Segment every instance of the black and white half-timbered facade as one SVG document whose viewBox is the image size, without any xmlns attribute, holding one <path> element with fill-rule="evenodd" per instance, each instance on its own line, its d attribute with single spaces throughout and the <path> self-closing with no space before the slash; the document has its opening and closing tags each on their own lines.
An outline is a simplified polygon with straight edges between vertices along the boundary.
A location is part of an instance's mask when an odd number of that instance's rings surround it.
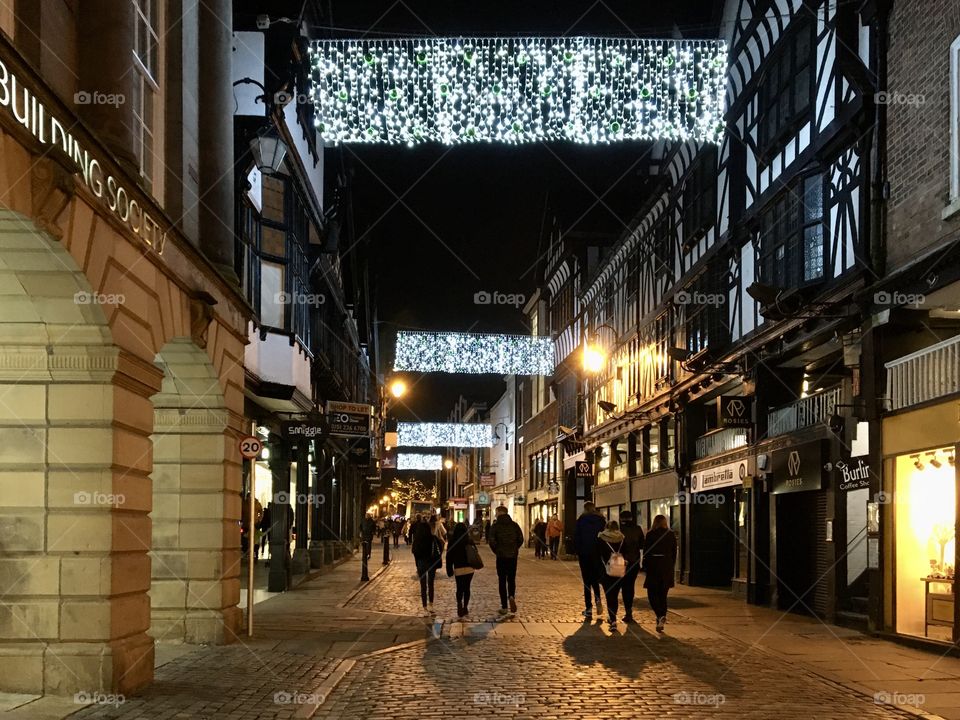
<svg viewBox="0 0 960 720">
<path fill-rule="evenodd" d="M 644 526 L 663 513 L 681 538 L 680 580 L 694 584 L 728 586 L 751 601 L 835 619 L 866 595 L 866 547 L 862 537 L 847 537 L 846 501 L 826 467 L 839 457 L 850 457 L 850 432 L 835 432 L 828 421 L 835 413 L 850 415 L 860 400 L 860 332 L 863 288 L 872 283 L 870 183 L 876 84 L 875 30 L 860 4 L 810 0 L 729 0 L 719 29 L 728 42 L 729 70 L 725 135 L 719 145 L 672 144 L 660 148 L 659 185 L 582 292 L 584 341 L 604 349 L 606 364 L 586 382 L 583 437 L 594 460 L 596 504 L 611 518 L 630 508 Z"/>
</svg>

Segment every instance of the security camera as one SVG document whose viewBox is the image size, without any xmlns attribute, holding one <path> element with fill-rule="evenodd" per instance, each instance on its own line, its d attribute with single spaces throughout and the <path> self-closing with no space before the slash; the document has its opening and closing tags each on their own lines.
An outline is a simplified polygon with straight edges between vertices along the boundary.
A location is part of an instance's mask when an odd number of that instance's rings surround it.
<svg viewBox="0 0 960 720">
<path fill-rule="evenodd" d="M 833 469 L 833 464 L 830 462 L 828 462 L 824 464 L 823 469 L 828 472 L 831 472 Z"/>
</svg>

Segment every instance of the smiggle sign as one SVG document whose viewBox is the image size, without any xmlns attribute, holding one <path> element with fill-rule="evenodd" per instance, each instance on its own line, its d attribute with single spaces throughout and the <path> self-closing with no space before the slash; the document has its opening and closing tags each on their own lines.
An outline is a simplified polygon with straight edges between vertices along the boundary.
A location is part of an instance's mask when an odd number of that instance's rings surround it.
<svg viewBox="0 0 960 720">
<path fill-rule="evenodd" d="M 56 117 L 48 113 L 46 106 L 0 61 L 0 107 L 7 107 L 14 119 L 26 129 L 43 145 L 55 145 L 74 162 L 83 181 L 98 199 L 148 246 L 154 249 L 158 254 L 162 253 L 167 234 L 161 227 L 114 176 L 105 172 L 97 158 L 92 156 Z"/>
</svg>

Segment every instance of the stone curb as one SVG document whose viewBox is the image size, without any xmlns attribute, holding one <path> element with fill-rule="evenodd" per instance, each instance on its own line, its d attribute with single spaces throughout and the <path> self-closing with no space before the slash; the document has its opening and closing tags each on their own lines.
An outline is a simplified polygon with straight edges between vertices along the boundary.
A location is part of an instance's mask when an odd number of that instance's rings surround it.
<svg viewBox="0 0 960 720">
<path fill-rule="evenodd" d="M 379 569 L 372 573 L 367 581 L 360 581 L 362 584 L 356 588 L 340 603 L 335 607 L 344 608 L 362 593 L 368 589 L 373 585 L 375 580 L 385 573 L 392 565 L 392 563 L 388 565 L 381 565 Z"/>
<path fill-rule="evenodd" d="M 294 714 L 293 718 L 312 718 L 343 679 L 356 664 L 355 658 L 341 660 L 329 676 L 309 693 L 315 700 L 300 706 Z"/>
</svg>

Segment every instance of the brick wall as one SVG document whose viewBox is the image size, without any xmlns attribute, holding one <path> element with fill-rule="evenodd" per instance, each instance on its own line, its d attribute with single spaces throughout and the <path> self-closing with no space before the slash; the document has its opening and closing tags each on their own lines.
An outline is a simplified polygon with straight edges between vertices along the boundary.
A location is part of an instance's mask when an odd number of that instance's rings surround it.
<svg viewBox="0 0 960 720">
<path fill-rule="evenodd" d="M 955 0 L 898 0 L 894 5 L 890 25 L 890 43 L 888 65 L 888 90 L 894 101 L 888 107 L 889 133 L 888 138 L 890 197 L 888 216 L 888 269 L 892 271 L 908 262 L 924 250 L 960 236 L 960 215 L 945 221 L 940 216 L 949 203 L 950 185 L 950 79 L 949 46 L 960 33 L 960 4 Z M 910 96 L 921 96 L 910 102 Z"/>
</svg>

